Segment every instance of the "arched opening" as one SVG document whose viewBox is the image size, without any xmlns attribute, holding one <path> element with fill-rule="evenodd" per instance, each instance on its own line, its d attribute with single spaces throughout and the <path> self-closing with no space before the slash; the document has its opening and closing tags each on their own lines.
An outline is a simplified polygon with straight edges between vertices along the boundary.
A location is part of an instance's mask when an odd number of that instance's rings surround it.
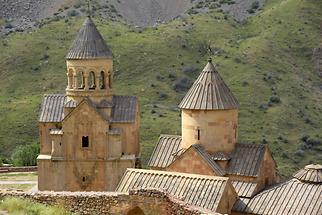
<svg viewBox="0 0 322 215">
<path fill-rule="evenodd" d="M 82 71 L 78 71 L 76 75 L 76 88 L 79 89 L 84 89 L 85 85 L 84 84 L 84 75 Z"/>
<path fill-rule="evenodd" d="M 99 85 L 100 89 L 105 89 L 105 75 L 104 71 L 101 71 L 99 81 Z"/>
<path fill-rule="evenodd" d="M 95 74 L 92 70 L 89 74 L 88 81 L 88 85 L 90 90 L 91 89 L 92 90 L 96 88 L 96 85 Z"/>
<path fill-rule="evenodd" d="M 137 206 L 137 207 L 134 208 L 129 211 L 128 211 L 127 215 L 145 215 L 142 209 Z"/>
</svg>

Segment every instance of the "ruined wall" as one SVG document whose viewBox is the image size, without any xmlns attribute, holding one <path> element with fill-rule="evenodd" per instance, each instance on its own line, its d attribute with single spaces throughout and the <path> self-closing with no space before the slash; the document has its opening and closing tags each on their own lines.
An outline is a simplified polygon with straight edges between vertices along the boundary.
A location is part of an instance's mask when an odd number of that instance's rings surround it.
<svg viewBox="0 0 322 215">
<path fill-rule="evenodd" d="M 0 197 L 12 196 L 30 199 L 33 201 L 50 205 L 61 205 L 72 212 L 82 215 L 93 214 L 107 214 L 130 215 L 137 210 L 141 211 L 141 214 L 152 215 L 159 215 L 172 214 L 183 215 L 206 214 L 204 213 L 218 215 L 218 213 L 214 213 L 190 206 L 183 202 L 169 196 L 163 192 L 158 190 L 137 190 L 135 191 L 130 191 L 130 194 L 126 194 L 110 192 L 79 192 L 75 193 L 71 192 L 40 192 L 36 193 L 12 192 L 1 192 Z"/>
</svg>

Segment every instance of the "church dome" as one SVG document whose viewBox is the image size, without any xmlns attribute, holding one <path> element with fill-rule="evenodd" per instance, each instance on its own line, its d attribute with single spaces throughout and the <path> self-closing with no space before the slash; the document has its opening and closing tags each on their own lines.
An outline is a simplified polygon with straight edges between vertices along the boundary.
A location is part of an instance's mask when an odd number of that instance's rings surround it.
<svg viewBox="0 0 322 215">
<path fill-rule="evenodd" d="M 304 167 L 304 168 L 300 170 L 295 174 L 294 173 L 294 178 L 295 178 L 303 182 L 312 183 L 322 183 L 322 165 L 316 164 L 311 164 Z"/>
<path fill-rule="evenodd" d="M 239 109 L 239 103 L 221 77 L 213 64 L 211 59 L 209 59 L 208 63 L 183 99 L 179 105 L 179 108 L 183 109 L 198 110 L 216 110 Z"/>
<path fill-rule="evenodd" d="M 67 61 L 68 60 L 91 59 L 112 58 L 112 53 L 110 49 L 106 44 L 103 38 L 97 29 L 94 23 L 90 17 L 88 17 L 83 24 L 80 30 L 69 51 L 66 56 Z"/>
</svg>

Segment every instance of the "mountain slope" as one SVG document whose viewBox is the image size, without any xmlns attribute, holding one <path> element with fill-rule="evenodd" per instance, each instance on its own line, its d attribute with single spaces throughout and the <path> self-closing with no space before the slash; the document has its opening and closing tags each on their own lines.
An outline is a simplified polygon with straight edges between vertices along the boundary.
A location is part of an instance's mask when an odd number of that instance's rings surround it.
<svg viewBox="0 0 322 215">
<path fill-rule="evenodd" d="M 322 162 L 321 152 L 322 102 L 321 80 L 314 68 L 312 57 L 313 49 L 321 45 L 321 32 L 322 2 L 314 0 L 270 0 L 260 14 L 251 18 L 244 24 L 239 24 L 220 12 L 211 11 L 207 14 L 196 15 L 173 21 L 166 25 L 162 25 L 157 28 L 148 28 L 143 31 L 121 24 L 96 19 L 98 27 L 113 50 L 115 66 L 115 82 L 116 92 L 123 94 L 136 94 L 140 99 L 142 113 L 141 130 L 141 138 L 143 162 L 146 162 L 160 133 L 180 134 L 180 112 L 176 107 L 186 90 L 188 84 L 196 78 L 206 62 L 208 57 L 212 56 L 221 75 L 241 103 L 239 126 L 239 142 L 261 142 L 269 144 L 283 175 L 288 175 L 305 164 L 311 162 Z M 52 22 L 29 34 L 14 33 L 0 42 L 0 49 L 5 51 L 0 52 L 0 137 L 1 155 L 8 157 L 16 145 L 30 143 L 37 140 L 37 114 L 42 94 L 59 92 L 63 93 L 66 86 L 65 64 L 64 57 L 83 20 L 71 17 L 68 22 L 61 20 Z"/>
</svg>

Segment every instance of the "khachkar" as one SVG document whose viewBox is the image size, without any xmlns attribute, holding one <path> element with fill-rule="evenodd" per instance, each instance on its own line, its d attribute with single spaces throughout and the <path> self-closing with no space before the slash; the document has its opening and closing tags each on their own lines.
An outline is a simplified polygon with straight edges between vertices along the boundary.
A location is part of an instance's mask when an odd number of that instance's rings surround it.
<svg viewBox="0 0 322 215">
<path fill-rule="evenodd" d="M 71 191 L 114 191 L 126 168 L 133 168 L 139 160 L 139 109 L 137 97 L 131 96 L 123 96 L 115 95 L 113 91 L 113 62 L 112 53 L 89 16 L 85 21 L 66 57 L 68 83 L 65 95 L 45 95 L 42 104 L 39 121 L 40 143 L 40 154 L 38 158 L 38 190 Z"/>
</svg>

